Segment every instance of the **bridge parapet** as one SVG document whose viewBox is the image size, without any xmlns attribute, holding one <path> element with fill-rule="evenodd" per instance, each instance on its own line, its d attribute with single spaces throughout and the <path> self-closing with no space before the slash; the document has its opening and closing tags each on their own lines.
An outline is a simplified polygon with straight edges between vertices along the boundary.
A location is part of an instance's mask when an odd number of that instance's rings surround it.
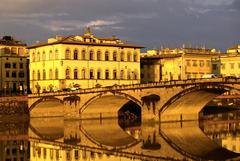
<svg viewBox="0 0 240 161">
<path fill-rule="evenodd" d="M 179 86 L 183 86 L 181 87 L 192 85 L 197 85 L 213 83 L 218 84 L 240 84 L 240 78 L 214 78 L 210 79 L 197 79 L 181 80 L 177 80 L 165 81 L 150 83 L 142 84 L 122 85 L 117 85 L 106 87 L 95 88 L 81 89 L 74 91 L 51 92 L 47 93 L 36 93 L 28 95 L 29 98 L 39 97 L 56 95 L 68 95 L 81 94 L 94 93 L 98 93 L 108 91 L 115 91 L 132 90 L 150 88 L 154 88 L 156 87 L 161 88 Z"/>
</svg>

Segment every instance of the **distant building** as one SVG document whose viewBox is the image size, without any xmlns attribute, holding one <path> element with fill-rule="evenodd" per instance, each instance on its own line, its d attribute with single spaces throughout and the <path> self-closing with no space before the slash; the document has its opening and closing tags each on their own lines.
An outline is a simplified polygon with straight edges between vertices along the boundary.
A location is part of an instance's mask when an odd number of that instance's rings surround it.
<svg viewBox="0 0 240 161">
<path fill-rule="evenodd" d="M 124 43 L 119 39 L 114 36 L 109 38 L 101 38 L 97 37 L 91 33 L 90 29 L 87 29 L 83 36 L 76 35 L 70 36 L 58 36 L 48 39 L 48 42 L 39 43 L 28 47 L 30 55 L 30 82 L 32 92 L 57 90 L 61 90 L 67 88 L 79 87 L 82 88 L 88 88 L 104 86 L 110 86 L 115 85 L 140 83 L 140 52 L 141 46 Z"/>
<path fill-rule="evenodd" d="M 236 45 L 232 47 L 227 49 L 227 54 L 237 54 L 235 53 L 240 54 L 240 44 L 239 44 L 237 45 Z"/>
<path fill-rule="evenodd" d="M 240 53 L 234 52 L 236 53 L 231 52 L 230 54 L 228 51 L 228 54 L 221 56 L 221 75 L 225 77 L 228 76 L 239 77 L 240 79 Z"/>
<path fill-rule="evenodd" d="M 141 78 L 143 83 L 148 82 L 154 82 L 174 80 L 189 79 L 202 78 L 202 75 L 215 73 L 216 74 L 220 74 L 220 63 L 219 59 L 221 54 L 220 52 L 214 49 L 196 48 L 186 48 L 184 47 L 182 48 L 171 49 L 167 48 L 159 50 L 158 55 L 145 55 L 141 56 Z"/>
<path fill-rule="evenodd" d="M 28 57 L 27 53 L 26 44 L 25 44 L 20 41 L 18 41 L 9 36 L 4 36 L 0 41 L 0 91 L 1 95 L 12 94 L 17 94 L 22 93 L 27 90 L 28 84 Z"/>
</svg>

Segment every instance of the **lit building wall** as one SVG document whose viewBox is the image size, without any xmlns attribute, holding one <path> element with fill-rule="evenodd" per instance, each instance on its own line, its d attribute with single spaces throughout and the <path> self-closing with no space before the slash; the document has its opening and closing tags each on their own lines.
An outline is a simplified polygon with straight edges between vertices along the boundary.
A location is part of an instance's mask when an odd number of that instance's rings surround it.
<svg viewBox="0 0 240 161">
<path fill-rule="evenodd" d="M 37 92 L 36 86 L 40 87 L 41 91 L 58 90 L 66 88 L 78 87 L 83 88 L 90 88 L 98 86 L 110 86 L 115 85 L 140 83 L 140 50 L 141 46 L 132 45 L 123 43 L 115 37 L 111 38 L 96 38 L 89 30 L 82 36 L 73 36 L 62 38 L 51 39 L 46 43 L 37 44 L 29 47 L 30 59 L 30 79 L 31 89 L 33 92 Z"/>
<path fill-rule="evenodd" d="M 240 55 L 235 55 L 230 54 L 222 56 L 221 57 L 221 74 L 224 76 L 229 76 L 240 77 Z"/>
</svg>

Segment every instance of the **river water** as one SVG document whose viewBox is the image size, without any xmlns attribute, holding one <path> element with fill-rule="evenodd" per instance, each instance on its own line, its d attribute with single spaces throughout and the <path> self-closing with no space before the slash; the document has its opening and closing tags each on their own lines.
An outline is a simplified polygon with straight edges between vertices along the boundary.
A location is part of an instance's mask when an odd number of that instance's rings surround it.
<svg viewBox="0 0 240 161">
<path fill-rule="evenodd" d="M 151 161 L 156 160 L 240 160 L 240 111 L 233 111 L 231 112 L 208 115 L 204 117 L 206 119 L 199 121 L 186 122 L 164 123 L 149 122 L 143 124 L 139 122 L 120 122 L 116 119 L 96 120 L 65 120 L 61 117 L 51 118 L 32 118 L 28 121 L 12 119 L 12 121 L 0 121 L 0 161 L 86 161 L 118 161 L 147 160 Z"/>
</svg>

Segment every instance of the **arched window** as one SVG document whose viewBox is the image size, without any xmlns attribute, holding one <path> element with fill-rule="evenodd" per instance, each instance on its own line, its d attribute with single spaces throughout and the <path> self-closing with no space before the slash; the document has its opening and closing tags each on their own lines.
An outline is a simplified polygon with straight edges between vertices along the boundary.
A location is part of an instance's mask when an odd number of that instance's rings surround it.
<svg viewBox="0 0 240 161">
<path fill-rule="evenodd" d="M 51 68 L 49 71 L 49 79 L 53 79 L 53 73 Z"/>
<path fill-rule="evenodd" d="M 49 52 L 49 60 L 52 60 L 53 58 L 53 54 L 51 49 Z"/>
<path fill-rule="evenodd" d="M 92 79 L 94 79 L 94 70 L 92 69 L 91 68 L 89 78 Z"/>
<path fill-rule="evenodd" d="M 117 69 L 113 70 L 113 79 L 117 79 L 117 70 L 115 70 Z"/>
<path fill-rule="evenodd" d="M 33 51 L 32 56 L 32 62 L 35 62 L 35 53 Z"/>
<path fill-rule="evenodd" d="M 92 49 L 90 52 L 90 60 L 94 60 L 94 51 Z"/>
<path fill-rule="evenodd" d="M 82 50 L 81 56 L 82 58 L 82 60 L 86 60 L 86 50 Z"/>
<path fill-rule="evenodd" d="M 55 69 L 55 79 L 58 79 L 58 69 Z"/>
<path fill-rule="evenodd" d="M 138 60 L 138 55 L 135 51 L 134 56 L 134 62 L 137 62 Z"/>
<path fill-rule="evenodd" d="M 55 58 L 56 60 L 59 59 L 59 53 L 57 49 L 55 51 Z"/>
<path fill-rule="evenodd" d="M 101 51 L 99 49 L 97 52 L 97 60 L 100 61 L 101 59 Z"/>
<path fill-rule="evenodd" d="M 74 60 L 78 60 L 78 50 L 76 48 L 74 51 Z"/>
<path fill-rule="evenodd" d="M 131 72 L 129 70 L 127 73 L 127 79 L 130 80 L 131 78 Z"/>
<path fill-rule="evenodd" d="M 120 73 L 120 79 L 122 79 L 123 81 L 124 77 L 124 70 L 121 70 Z"/>
<path fill-rule="evenodd" d="M 78 79 L 78 69 L 74 69 L 74 79 Z"/>
<path fill-rule="evenodd" d="M 109 70 L 106 70 L 105 73 L 105 79 L 110 79 L 109 72 Z"/>
<path fill-rule="evenodd" d="M 66 49 L 65 54 L 65 59 L 70 59 L 70 50 L 68 49 Z"/>
<path fill-rule="evenodd" d="M 82 79 L 86 79 L 86 70 L 84 69 L 82 69 Z"/>
<path fill-rule="evenodd" d="M 127 54 L 127 61 L 131 61 L 131 53 L 129 51 Z"/>
<path fill-rule="evenodd" d="M 97 74 L 97 79 L 101 79 L 101 71 L 102 70 L 98 69 Z"/>
<path fill-rule="evenodd" d="M 132 79 L 137 80 L 138 78 L 137 71 L 133 72 L 132 73 Z"/>
<path fill-rule="evenodd" d="M 44 68 L 43 71 L 43 80 L 46 80 L 46 72 Z"/>
<path fill-rule="evenodd" d="M 107 50 L 105 53 L 105 61 L 109 61 L 109 52 Z"/>
<path fill-rule="evenodd" d="M 17 48 L 16 47 L 12 47 L 11 50 L 12 55 L 13 54 L 17 54 Z"/>
<path fill-rule="evenodd" d="M 32 74 L 32 80 L 35 80 L 35 71 L 33 69 Z"/>
<path fill-rule="evenodd" d="M 70 79 L 70 69 L 68 67 L 65 72 L 66 78 L 66 79 Z"/>
<path fill-rule="evenodd" d="M 123 52 L 121 52 L 121 61 L 125 61 L 125 53 Z"/>
<path fill-rule="evenodd" d="M 40 53 L 38 51 L 37 56 L 37 61 L 40 61 Z"/>
<path fill-rule="evenodd" d="M 40 70 L 38 70 L 37 75 L 37 80 L 40 80 L 41 78 Z"/>
<path fill-rule="evenodd" d="M 113 53 L 113 61 L 117 61 L 117 52 L 115 50 Z"/>
<path fill-rule="evenodd" d="M 46 60 L 46 56 L 45 51 L 43 51 L 42 58 L 43 62 L 44 61 Z"/>
</svg>

